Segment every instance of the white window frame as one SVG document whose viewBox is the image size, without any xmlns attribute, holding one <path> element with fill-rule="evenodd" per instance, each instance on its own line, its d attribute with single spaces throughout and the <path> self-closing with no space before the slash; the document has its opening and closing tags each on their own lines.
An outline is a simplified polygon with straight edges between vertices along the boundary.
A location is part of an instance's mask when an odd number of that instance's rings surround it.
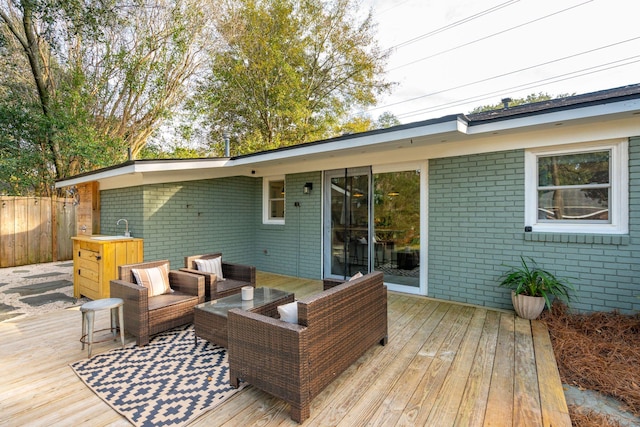
<svg viewBox="0 0 640 427">
<path fill-rule="evenodd" d="M 525 227 L 530 226 L 532 232 L 545 232 L 595 234 L 628 234 L 628 139 L 591 142 L 566 146 L 531 149 L 525 151 Z M 568 223 L 538 222 L 538 196 L 537 186 L 538 172 L 537 161 L 538 157 L 599 151 L 610 150 L 610 177 L 611 181 L 609 223 Z"/>
<path fill-rule="evenodd" d="M 285 191 L 285 195 L 283 198 L 285 202 L 285 206 L 284 215 L 282 218 L 271 218 L 270 213 L 271 200 L 269 196 L 270 183 L 276 181 L 282 181 L 285 187 L 285 175 L 280 176 L 272 176 L 263 178 L 263 224 L 284 225 L 285 223 L 286 211 L 286 189 Z"/>
</svg>

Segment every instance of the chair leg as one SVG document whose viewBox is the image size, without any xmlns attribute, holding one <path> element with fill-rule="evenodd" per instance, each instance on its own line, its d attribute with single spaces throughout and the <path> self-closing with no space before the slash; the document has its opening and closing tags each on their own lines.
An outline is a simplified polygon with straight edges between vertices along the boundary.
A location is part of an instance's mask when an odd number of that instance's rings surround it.
<svg viewBox="0 0 640 427">
<path fill-rule="evenodd" d="M 82 310 L 82 331 L 81 336 L 82 350 L 84 350 L 85 346 L 86 336 L 87 338 L 86 316 L 86 312 Z"/>
<path fill-rule="evenodd" d="M 119 315 L 118 322 L 122 346 L 124 349 L 125 347 L 124 324 L 124 320 L 123 307 L 121 304 L 118 308 L 118 317 Z"/>
<path fill-rule="evenodd" d="M 113 337 L 115 342 L 117 338 L 117 323 L 116 310 L 119 308 L 115 308 L 110 309 L 111 331 Z"/>
<path fill-rule="evenodd" d="M 86 312 L 87 320 L 87 332 L 88 354 L 88 358 L 91 358 L 92 346 L 93 340 L 94 324 L 95 312 L 93 311 L 88 311 Z"/>
</svg>

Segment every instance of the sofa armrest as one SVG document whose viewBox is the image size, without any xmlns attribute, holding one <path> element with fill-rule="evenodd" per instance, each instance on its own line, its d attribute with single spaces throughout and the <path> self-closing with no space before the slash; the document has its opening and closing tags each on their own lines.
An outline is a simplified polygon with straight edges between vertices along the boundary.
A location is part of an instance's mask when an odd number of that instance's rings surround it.
<svg viewBox="0 0 640 427">
<path fill-rule="evenodd" d="M 223 261 L 222 264 L 223 277 L 239 281 L 245 282 L 254 287 L 256 286 L 256 268 L 253 266 L 231 263 Z"/>
<path fill-rule="evenodd" d="M 148 289 L 142 286 L 121 280 L 110 280 L 110 297 L 115 298 L 120 298 L 124 300 L 123 309 L 125 330 L 127 330 L 137 337 L 148 335 L 148 320 L 149 316 L 148 299 Z"/>
<path fill-rule="evenodd" d="M 228 314 L 228 352 L 230 384 L 238 388 L 239 378 L 266 392 L 282 399 L 291 405 L 291 418 L 300 423 L 309 417 L 311 397 L 309 391 L 311 387 L 311 365 L 310 360 L 313 356 L 308 352 L 309 332 L 307 327 L 286 322 L 239 309 L 231 309 Z"/>
<path fill-rule="evenodd" d="M 306 361 L 307 328 L 303 326 L 286 322 L 256 313 L 240 309 L 233 309 L 228 311 L 229 364 L 231 381 L 233 385 L 237 386 L 238 377 L 260 387 L 267 386 L 276 390 L 298 382 L 302 375 L 307 375 L 303 370 L 309 367 Z M 281 377 L 274 383 L 270 382 L 271 377 Z M 269 363 L 264 362 L 269 359 Z"/>
<path fill-rule="evenodd" d="M 346 279 L 345 279 L 323 278 L 323 290 L 326 290 L 342 284 L 346 282 L 348 280 Z"/>
<path fill-rule="evenodd" d="M 216 274 L 212 273 L 210 273 L 199 270 L 188 268 L 180 268 L 178 271 L 199 275 L 203 277 L 204 277 L 205 282 L 205 286 L 210 286 L 211 284 L 215 284 L 217 278 Z"/>
<path fill-rule="evenodd" d="M 199 297 L 199 303 L 204 302 L 205 294 L 205 288 L 204 286 L 205 278 L 201 275 L 189 273 L 182 271 L 173 270 L 169 272 L 169 280 L 171 288 L 175 290 Z"/>
</svg>

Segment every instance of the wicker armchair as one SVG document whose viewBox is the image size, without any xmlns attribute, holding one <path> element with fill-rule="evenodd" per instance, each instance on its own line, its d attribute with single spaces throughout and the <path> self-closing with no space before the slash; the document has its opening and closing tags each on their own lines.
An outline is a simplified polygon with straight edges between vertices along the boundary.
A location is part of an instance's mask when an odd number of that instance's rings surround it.
<svg viewBox="0 0 640 427">
<path fill-rule="evenodd" d="M 169 280 L 171 288 L 175 292 L 148 297 L 148 289 L 137 284 L 131 269 L 157 267 L 166 263 L 168 270 L 169 260 L 163 260 L 134 264 L 118 266 L 119 280 L 110 281 L 110 296 L 116 298 L 122 298 L 124 302 L 124 319 L 125 331 L 136 337 L 136 342 L 139 347 L 148 344 L 150 336 L 158 333 L 193 321 L 195 305 L 204 302 L 205 295 L 204 288 L 204 277 L 177 271 L 169 271 Z"/>
<path fill-rule="evenodd" d="M 238 264 L 222 261 L 222 269 L 224 280 L 217 280 L 216 275 L 197 270 L 195 259 L 212 259 L 218 257 L 222 257 L 222 252 L 202 255 L 194 255 L 185 257 L 185 268 L 179 269 L 182 271 L 203 276 L 205 280 L 205 297 L 206 301 L 214 300 L 234 294 L 240 293 L 242 286 L 251 286 L 256 287 L 256 268 L 252 266 Z"/>
<path fill-rule="evenodd" d="M 228 312 L 228 350 L 230 383 L 236 388 L 241 379 L 289 403 L 291 418 L 300 423 L 310 416 L 310 404 L 312 399 L 375 344 L 387 344 L 387 292 L 381 272 L 374 272 L 297 301 L 298 309 L 298 324 L 289 323 L 254 312 L 234 308 Z"/>
</svg>

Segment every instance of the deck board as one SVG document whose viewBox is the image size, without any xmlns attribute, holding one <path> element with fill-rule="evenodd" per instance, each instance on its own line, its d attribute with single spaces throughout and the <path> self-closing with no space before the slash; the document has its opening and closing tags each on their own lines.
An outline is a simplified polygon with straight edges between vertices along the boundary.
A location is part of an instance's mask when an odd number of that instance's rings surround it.
<svg viewBox="0 0 640 427">
<path fill-rule="evenodd" d="M 518 319 L 510 312 L 490 310 L 390 292 L 388 297 L 389 341 L 386 346 L 374 346 L 312 401 L 311 416 L 304 424 L 311 426 L 356 426 L 463 425 L 467 426 L 498 425 L 571 426 L 548 332 L 543 323 Z M 81 315 L 76 308 L 5 321 L 0 324 L 0 426 L 63 425 L 126 426 L 130 424 L 86 387 L 67 365 L 86 356 L 79 342 Z M 215 409 L 195 420 L 191 425 L 235 426 L 239 425 L 296 426 L 289 416 L 287 403 L 249 386 Z M 321 292 L 321 281 L 288 277 L 258 272 L 258 285 L 293 290 L 298 298 Z M 117 343 L 105 342 L 94 347 L 95 354 L 117 347 Z M 126 337 L 129 344 L 134 342 L 133 337 Z"/>
</svg>

